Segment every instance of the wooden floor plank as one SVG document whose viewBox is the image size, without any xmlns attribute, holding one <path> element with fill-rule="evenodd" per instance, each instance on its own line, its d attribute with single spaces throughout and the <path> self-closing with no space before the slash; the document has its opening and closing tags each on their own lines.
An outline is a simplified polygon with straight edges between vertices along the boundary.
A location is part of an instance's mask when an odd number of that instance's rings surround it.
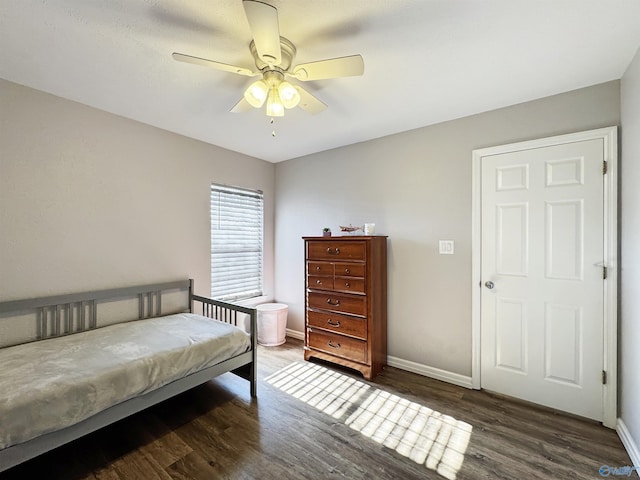
<svg viewBox="0 0 640 480">
<path fill-rule="evenodd" d="M 346 420 L 361 404 L 355 404 L 341 417 L 335 418 L 268 383 L 266 378 L 295 362 L 329 368 L 368 387 L 367 394 L 383 392 L 469 424 L 472 429 L 469 443 L 462 457 L 454 450 L 444 454 L 463 459 L 456 479 L 595 479 L 601 465 L 625 466 L 632 464 L 615 432 L 597 423 L 485 392 L 469 390 L 388 366 L 373 382 L 367 382 L 357 373 L 324 364 L 303 362 L 301 341 L 290 339 L 280 347 L 259 347 L 258 399 L 250 397 L 248 382 L 228 374 L 88 436 L 0 474 L 1 479 L 45 478 L 54 479 L 221 479 L 238 480 L 259 478 L 267 480 L 308 479 L 447 479 L 446 462 L 440 464 L 441 474 L 411 460 L 394 449 L 379 443 L 346 424 Z"/>
</svg>

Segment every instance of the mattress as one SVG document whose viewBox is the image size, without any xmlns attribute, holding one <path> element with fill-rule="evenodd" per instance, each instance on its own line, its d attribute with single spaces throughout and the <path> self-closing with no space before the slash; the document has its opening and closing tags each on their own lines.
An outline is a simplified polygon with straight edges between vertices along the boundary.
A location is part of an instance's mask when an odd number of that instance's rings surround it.
<svg viewBox="0 0 640 480">
<path fill-rule="evenodd" d="M 72 425 L 125 400 L 141 395 L 190 374 L 250 350 L 251 343 L 249 335 L 237 327 L 194 314 L 176 314 L 168 316 L 123 323 L 76 334 L 0 349 L 0 449 L 29 440 L 40 435 Z"/>
</svg>

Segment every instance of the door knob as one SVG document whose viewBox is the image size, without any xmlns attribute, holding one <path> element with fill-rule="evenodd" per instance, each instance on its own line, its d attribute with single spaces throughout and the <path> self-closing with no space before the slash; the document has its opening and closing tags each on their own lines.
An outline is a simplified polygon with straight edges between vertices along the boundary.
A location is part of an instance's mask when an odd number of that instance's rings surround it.
<svg viewBox="0 0 640 480">
<path fill-rule="evenodd" d="M 487 281 L 486 283 L 485 281 L 485 286 L 489 289 L 493 289 L 495 286 L 493 282 L 491 281 Z"/>
</svg>

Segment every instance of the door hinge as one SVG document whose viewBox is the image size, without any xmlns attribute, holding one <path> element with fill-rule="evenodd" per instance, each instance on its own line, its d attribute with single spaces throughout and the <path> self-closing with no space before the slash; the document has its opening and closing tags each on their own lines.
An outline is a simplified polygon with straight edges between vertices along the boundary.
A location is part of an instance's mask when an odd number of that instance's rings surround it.
<svg viewBox="0 0 640 480">
<path fill-rule="evenodd" d="M 603 385 L 607 383 L 607 375 L 606 371 L 603 370 L 602 373 L 602 383 Z"/>
<path fill-rule="evenodd" d="M 603 161 L 603 166 L 602 171 L 603 175 L 607 174 L 608 169 L 608 165 L 607 161 Z"/>
<path fill-rule="evenodd" d="M 607 279 L 607 267 L 605 266 L 601 267 L 603 268 L 603 279 Z"/>
</svg>

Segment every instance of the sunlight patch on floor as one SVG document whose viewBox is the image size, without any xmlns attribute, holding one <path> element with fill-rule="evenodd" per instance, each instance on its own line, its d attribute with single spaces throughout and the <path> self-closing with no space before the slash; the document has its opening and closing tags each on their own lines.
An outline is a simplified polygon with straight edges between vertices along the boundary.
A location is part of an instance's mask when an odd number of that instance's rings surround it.
<svg viewBox="0 0 640 480">
<path fill-rule="evenodd" d="M 298 399 L 337 419 L 342 418 L 350 407 L 361 398 L 364 393 L 370 389 L 369 385 L 365 384 L 354 379 L 317 365 L 309 364 L 309 365 L 294 363 L 267 378 L 267 382 Z"/>
<path fill-rule="evenodd" d="M 462 466 L 472 430 L 472 425 L 398 396 L 373 387 L 365 383 L 316 364 L 296 362 L 265 379 L 268 383 L 346 424 L 363 435 L 436 472 L 447 479 L 453 480 Z"/>
<path fill-rule="evenodd" d="M 381 390 L 375 390 L 344 423 L 364 435 L 414 461 L 436 471 L 445 478 L 454 479 L 462 465 L 471 434 L 472 426 L 419 404 Z"/>
</svg>

